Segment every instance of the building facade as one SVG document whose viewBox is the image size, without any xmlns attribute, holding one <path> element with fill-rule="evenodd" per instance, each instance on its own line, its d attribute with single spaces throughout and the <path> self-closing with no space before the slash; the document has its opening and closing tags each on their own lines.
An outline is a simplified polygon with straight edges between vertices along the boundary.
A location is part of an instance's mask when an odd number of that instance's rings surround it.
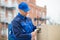
<svg viewBox="0 0 60 40">
<path fill-rule="evenodd" d="M 15 9 L 15 5 L 14 7 L 15 3 L 14 0 L 0 0 L 0 40 L 7 40 L 8 38 L 8 25 L 12 20 L 14 17 Z"/>
</svg>

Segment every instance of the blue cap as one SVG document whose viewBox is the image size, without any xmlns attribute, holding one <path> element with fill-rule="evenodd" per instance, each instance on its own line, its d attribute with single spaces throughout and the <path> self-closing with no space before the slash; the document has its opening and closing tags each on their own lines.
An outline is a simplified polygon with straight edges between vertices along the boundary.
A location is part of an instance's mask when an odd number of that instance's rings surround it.
<svg viewBox="0 0 60 40">
<path fill-rule="evenodd" d="M 28 12 L 30 9 L 27 3 L 23 2 L 21 2 L 18 6 L 18 8 L 24 11 L 24 12 Z"/>
</svg>

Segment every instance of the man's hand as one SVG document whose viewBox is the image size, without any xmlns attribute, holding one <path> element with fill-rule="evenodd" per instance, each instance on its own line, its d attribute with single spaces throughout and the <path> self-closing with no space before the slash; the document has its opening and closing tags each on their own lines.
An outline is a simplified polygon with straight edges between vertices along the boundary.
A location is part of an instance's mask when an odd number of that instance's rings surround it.
<svg viewBox="0 0 60 40">
<path fill-rule="evenodd" d="M 31 33 L 32 35 L 32 40 L 35 40 L 36 35 L 36 31 L 35 31 Z"/>
<path fill-rule="evenodd" d="M 32 37 L 36 36 L 37 32 L 39 29 L 34 29 L 36 30 L 31 33 L 32 35 Z"/>
<path fill-rule="evenodd" d="M 33 38 L 34 37 L 36 36 L 36 32 L 35 31 L 31 33 Z"/>
<path fill-rule="evenodd" d="M 37 30 L 39 29 L 37 29 L 31 33 L 32 35 L 32 40 L 35 40 L 36 34 L 37 36 Z"/>
</svg>

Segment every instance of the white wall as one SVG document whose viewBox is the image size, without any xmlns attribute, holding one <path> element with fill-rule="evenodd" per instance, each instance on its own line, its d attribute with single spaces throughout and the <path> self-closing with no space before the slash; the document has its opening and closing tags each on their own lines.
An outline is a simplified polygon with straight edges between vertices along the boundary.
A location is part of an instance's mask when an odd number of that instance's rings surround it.
<svg viewBox="0 0 60 40">
<path fill-rule="evenodd" d="M 36 4 L 39 6 L 42 6 L 42 8 L 45 4 L 47 7 L 47 17 L 48 15 L 51 19 L 52 21 L 53 19 L 52 23 L 54 21 L 55 22 L 59 24 L 60 24 L 60 0 L 36 0 Z"/>
</svg>

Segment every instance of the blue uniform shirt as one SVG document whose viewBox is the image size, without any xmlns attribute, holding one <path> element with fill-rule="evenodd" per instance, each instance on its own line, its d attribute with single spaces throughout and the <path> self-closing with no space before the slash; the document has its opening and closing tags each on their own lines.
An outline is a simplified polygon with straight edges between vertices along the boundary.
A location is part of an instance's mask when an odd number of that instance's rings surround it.
<svg viewBox="0 0 60 40">
<path fill-rule="evenodd" d="M 31 19 L 27 17 L 22 16 L 19 12 L 18 14 L 14 19 L 12 22 L 12 31 L 15 38 L 15 40 L 31 40 L 31 32 L 33 32 L 36 28 L 33 24 Z"/>
</svg>

